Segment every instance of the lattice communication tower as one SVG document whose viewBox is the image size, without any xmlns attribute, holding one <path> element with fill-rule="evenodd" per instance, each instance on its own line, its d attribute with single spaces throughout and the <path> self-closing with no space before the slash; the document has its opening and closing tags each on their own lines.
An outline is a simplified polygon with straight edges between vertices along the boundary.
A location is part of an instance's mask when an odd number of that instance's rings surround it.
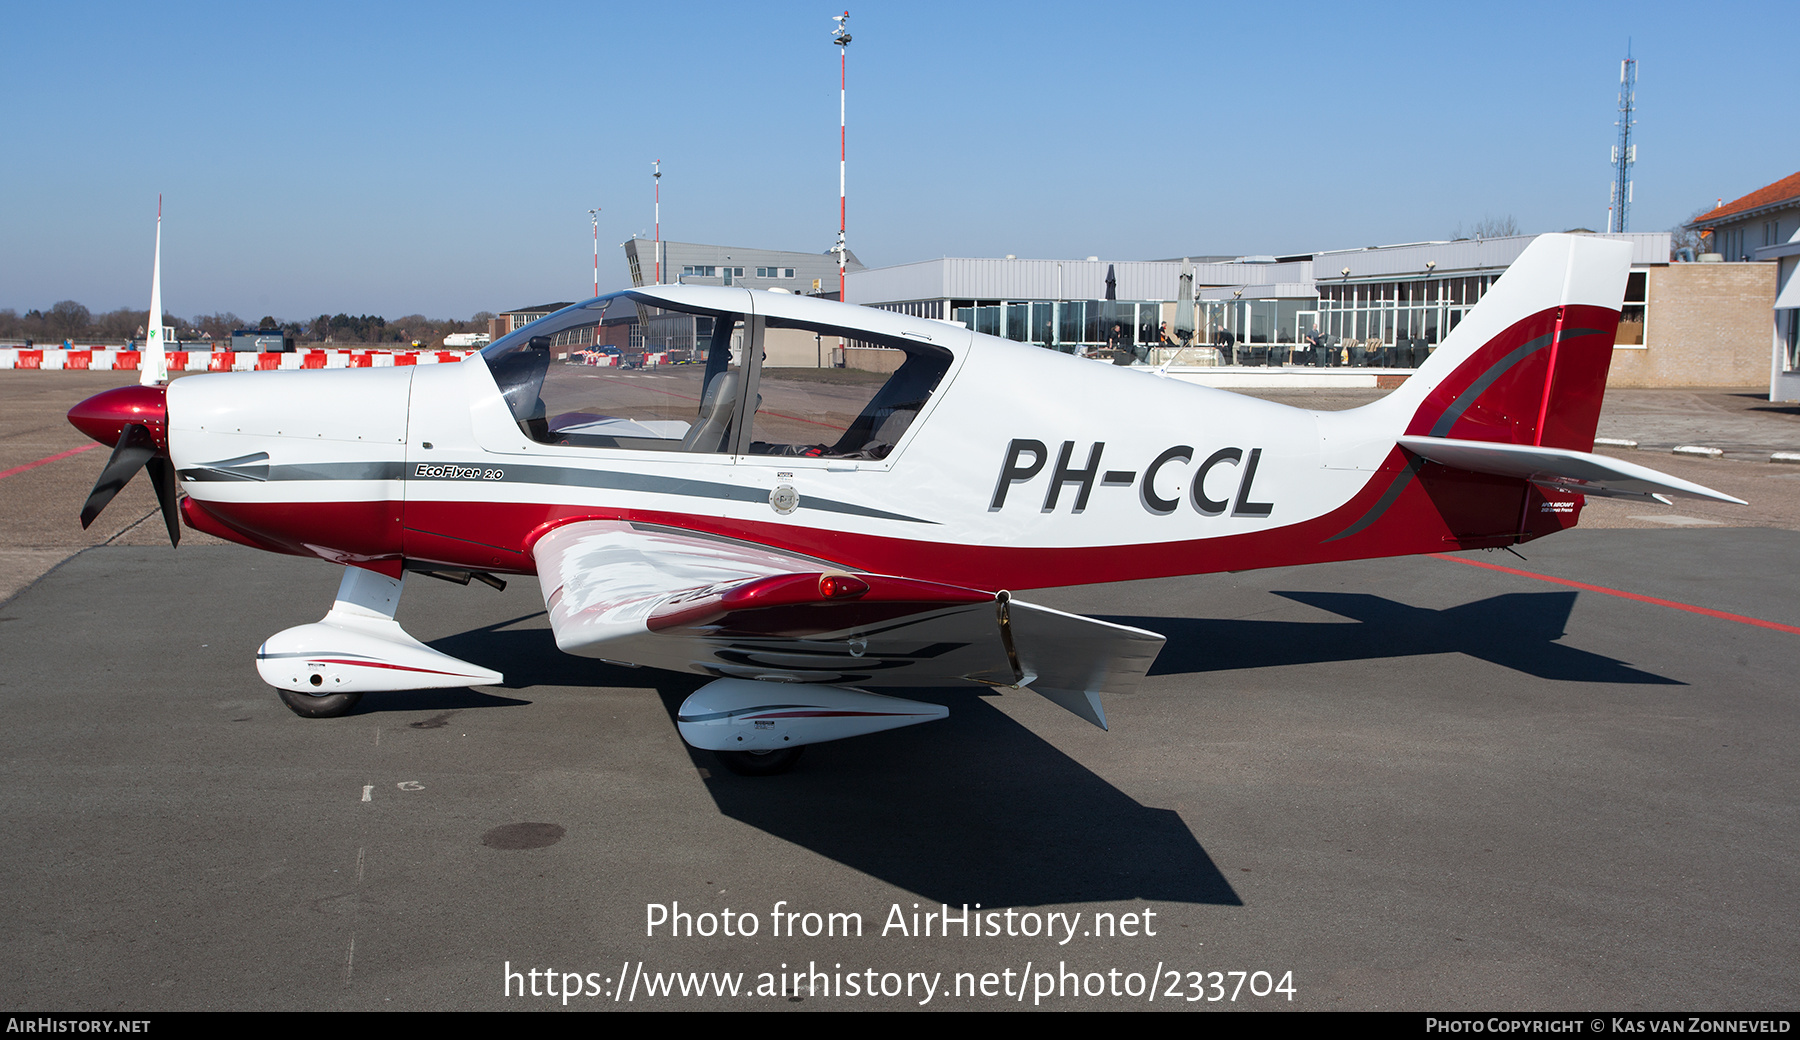
<svg viewBox="0 0 1800 1040">
<path fill-rule="evenodd" d="M 1625 232 L 1628 228 L 1628 214 L 1632 196 L 1631 169 L 1635 163 L 1635 145 L 1631 143 L 1637 72 L 1635 59 L 1628 57 L 1622 61 L 1619 100 L 1618 139 L 1613 149 L 1612 160 L 1614 176 L 1609 207 L 1608 232 Z"/>
</svg>

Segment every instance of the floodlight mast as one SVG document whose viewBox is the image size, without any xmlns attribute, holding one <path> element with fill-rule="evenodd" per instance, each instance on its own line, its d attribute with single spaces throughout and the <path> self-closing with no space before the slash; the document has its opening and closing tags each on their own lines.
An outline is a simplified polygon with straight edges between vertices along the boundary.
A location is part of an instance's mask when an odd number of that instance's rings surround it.
<svg viewBox="0 0 1800 1040">
<path fill-rule="evenodd" d="M 655 223 L 655 243 L 654 272 L 655 284 L 662 285 L 661 268 L 662 252 L 660 242 L 660 159 L 653 160 L 653 181 L 655 188 L 654 217 Z"/>
<path fill-rule="evenodd" d="M 593 226 L 593 291 L 594 298 L 598 298 L 598 251 L 597 218 L 601 207 L 596 207 L 589 210 Z"/>
<path fill-rule="evenodd" d="M 847 248 L 846 241 L 846 141 L 846 85 L 847 49 L 852 37 L 847 30 L 848 10 L 841 15 L 832 17 L 837 24 L 833 31 L 833 42 L 840 47 L 840 227 L 835 248 L 840 273 L 839 300 L 845 301 L 846 265 Z"/>
</svg>

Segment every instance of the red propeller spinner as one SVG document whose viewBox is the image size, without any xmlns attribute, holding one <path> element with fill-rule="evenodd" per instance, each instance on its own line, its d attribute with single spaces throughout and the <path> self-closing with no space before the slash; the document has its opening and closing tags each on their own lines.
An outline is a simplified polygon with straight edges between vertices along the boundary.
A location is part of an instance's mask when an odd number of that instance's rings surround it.
<svg viewBox="0 0 1800 1040">
<path fill-rule="evenodd" d="M 67 413 L 72 425 L 91 438 L 110 447 L 117 446 L 123 427 L 127 424 L 138 424 L 147 428 L 160 454 L 167 455 L 166 416 L 166 386 L 131 385 L 108 390 L 80 402 Z"/>
<path fill-rule="evenodd" d="M 111 389 L 77 404 L 67 415 L 71 423 L 89 437 L 115 449 L 80 513 L 84 530 L 140 469 L 148 469 L 173 546 L 179 544 L 180 528 L 176 497 L 176 474 L 168 453 L 166 399 L 166 387 L 137 385 Z"/>
</svg>

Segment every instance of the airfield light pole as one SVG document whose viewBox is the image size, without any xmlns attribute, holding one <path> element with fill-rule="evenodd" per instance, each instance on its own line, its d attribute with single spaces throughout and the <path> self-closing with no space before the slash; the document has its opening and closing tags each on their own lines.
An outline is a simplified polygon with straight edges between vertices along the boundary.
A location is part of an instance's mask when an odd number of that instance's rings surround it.
<svg viewBox="0 0 1800 1040">
<path fill-rule="evenodd" d="M 597 218 L 601 208 L 597 207 L 589 210 L 593 228 L 593 262 L 594 298 L 598 298 L 598 251 Z"/>
<path fill-rule="evenodd" d="M 846 175 L 846 124 L 847 49 L 852 37 L 847 30 L 848 10 L 841 15 L 832 17 L 837 24 L 833 31 L 833 42 L 840 47 L 840 228 L 835 248 L 840 273 L 839 300 L 845 301 L 846 243 L 846 200 L 845 195 Z"/>
<path fill-rule="evenodd" d="M 662 284 L 661 272 L 660 268 L 662 256 L 660 240 L 660 159 L 653 161 L 653 181 L 655 188 L 654 217 L 655 221 L 655 251 L 654 266 L 655 284 Z"/>
</svg>

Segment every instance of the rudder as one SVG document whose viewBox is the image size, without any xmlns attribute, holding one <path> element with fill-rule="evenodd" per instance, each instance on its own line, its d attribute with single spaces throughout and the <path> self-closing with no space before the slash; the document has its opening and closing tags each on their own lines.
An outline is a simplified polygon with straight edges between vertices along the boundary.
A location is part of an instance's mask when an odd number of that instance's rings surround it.
<svg viewBox="0 0 1800 1040">
<path fill-rule="evenodd" d="M 1379 404 L 1407 416 L 1405 435 L 1531 445 L 1589 451 L 1592 447 L 1632 254 L 1630 242 L 1563 234 L 1546 234 L 1535 239 L 1406 384 Z"/>
</svg>

